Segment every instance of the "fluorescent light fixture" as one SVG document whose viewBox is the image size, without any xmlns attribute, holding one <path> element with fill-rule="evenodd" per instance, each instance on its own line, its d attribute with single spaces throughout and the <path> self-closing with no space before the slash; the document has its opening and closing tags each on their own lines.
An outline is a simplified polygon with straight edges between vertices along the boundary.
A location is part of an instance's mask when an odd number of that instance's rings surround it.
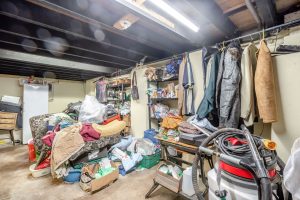
<svg viewBox="0 0 300 200">
<path fill-rule="evenodd" d="M 186 26 L 195 32 L 197 32 L 199 31 L 199 27 L 198 27 L 192 22 L 184 16 L 177 11 L 162 0 L 149 0 L 150 2 L 168 14 L 178 21 L 182 23 L 182 24 Z"/>
</svg>

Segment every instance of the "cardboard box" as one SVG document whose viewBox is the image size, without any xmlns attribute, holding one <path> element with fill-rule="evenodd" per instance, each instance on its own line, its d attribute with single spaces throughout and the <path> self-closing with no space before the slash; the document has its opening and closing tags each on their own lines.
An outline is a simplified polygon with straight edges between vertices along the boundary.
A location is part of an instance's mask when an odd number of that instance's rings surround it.
<svg viewBox="0 0 300 200">
<path fill-rule="evenodd" d="M 92 180 L 91 185 L 91 192 L 94 192 L 101 189 L 102 188 L 108 185 L 118 179 L 119 175 L 119 171 L 118 168 L 114 162 L 111 162 L 112 166 L 116 169 L 114 171 L 110 173 L 105 176 L 101 177 L 102 178 Z"/>
<path fill-rule="evenodd" d="M 174 178 L 173 176 L 160 172 L 159 169 L 163 164 L 157 168 L 155 179 L 154 177 L 155 182 L 156 182 L 172 191 L 176 193 L 178 193 L 181 189 L 182 176 L 180 179 L 180 180 Z"/>
</svg>

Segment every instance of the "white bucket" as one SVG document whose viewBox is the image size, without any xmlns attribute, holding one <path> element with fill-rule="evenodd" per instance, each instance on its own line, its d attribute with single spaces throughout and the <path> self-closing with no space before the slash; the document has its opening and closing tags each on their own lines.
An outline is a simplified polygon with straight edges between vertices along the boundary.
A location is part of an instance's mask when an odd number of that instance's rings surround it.
<svg viewBox="0 0 300 200">
<path fill-rule="evenodd" d="M 189 168 L 186 168 L 183 172 L 182 188 L 182 192 L 189 196 L 191 196 L 195 194 L 195 193 L 192 182 L 192 167 L 187 167 Z"/>
<path fill-rule="evenodd" d="M 36 170 L 34 169 L 36 165 L 37 164 L 32 164 L 29 168 L 30 172 L 31 172 L 33 177 L 37 178 L 38 177 L 44 176 L 50 174 L 51 170 L 50 167 L 49 167 L 42 169 Z"/>
</svg>

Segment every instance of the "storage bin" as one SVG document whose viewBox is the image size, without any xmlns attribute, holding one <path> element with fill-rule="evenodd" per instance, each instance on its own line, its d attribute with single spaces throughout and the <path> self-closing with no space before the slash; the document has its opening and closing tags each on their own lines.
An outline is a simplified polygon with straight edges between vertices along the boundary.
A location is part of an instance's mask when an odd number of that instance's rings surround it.
<svg viewBox="0 0 300 200">
<path fill-rule="evenodd" d="M 68 175 L 64 177 L 64 181 L 68 183 L 73 183 L 78 182 L 80 181 L 81 171 L 80 169 L 71 169 L 68 174 Z"/>
<path fill-rule="evenodd" d="M 155 138 L 153 138 L 157 135 L 157 131 L 156 133 L 155 129 L 149 129 L 145 131 L 144 132 L 144 138 L 149 139 L 155 144 L 157 144 L 160 142 Z"/>
<path fill-rule="evenodd" d="M 161 151 L 159 150 L 157 150 L 155 154 L 148 156 L 143 156 L 143 158 L 140 164 L 141 167 L 149 169 L 156 165 L 160 162 L 161 155 Z"/>
</svg>

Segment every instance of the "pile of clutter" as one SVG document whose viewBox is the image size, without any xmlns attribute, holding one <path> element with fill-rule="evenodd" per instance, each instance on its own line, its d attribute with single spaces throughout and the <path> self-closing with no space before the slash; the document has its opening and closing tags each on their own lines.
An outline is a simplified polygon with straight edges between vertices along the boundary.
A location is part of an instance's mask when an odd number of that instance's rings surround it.
<svg viewBox="0 0 300 200">
<path fill-rule="evenodd" d="M 162 88 L 154 89 L 156 88 L 151 88 L 151 87 L 147 89 L 147 93 L 150 97 L 151 98 L 177 98 L 178 96 L 178 92 L 177 94 L 178 89 L 178 85 L 174 86 L 176 85 L 173 83 L 168 83 L 166 87 Z"/>
<path fill-rule="evenodd" d="M 112 107 L 101 104 L 93 97 L 87 95 L 82 103 L 69 104 L 67 111 L 63 113 L 47 114 L 30 118 L 30 124 L 32 131 L 33 139 L 29 144 L 29 152 L 30 160 L 35 162 L 29 169 L 34 177 L 39 177 L 51 173 L 53 179 L 63 180 L 64 182 L 73 183 L 78 182 L 84 191 L 95 191 L 117 179 L 119 174 L 124 175 L 136 169 L 149 168 L 158 163 L 160 158 L 160 146 L 149 139 L 145 138 L 136 138 L 129 136 L 122 138 L 121 133 L 126 127 L 126 123 L 115 117 Z"/>
</svg>

